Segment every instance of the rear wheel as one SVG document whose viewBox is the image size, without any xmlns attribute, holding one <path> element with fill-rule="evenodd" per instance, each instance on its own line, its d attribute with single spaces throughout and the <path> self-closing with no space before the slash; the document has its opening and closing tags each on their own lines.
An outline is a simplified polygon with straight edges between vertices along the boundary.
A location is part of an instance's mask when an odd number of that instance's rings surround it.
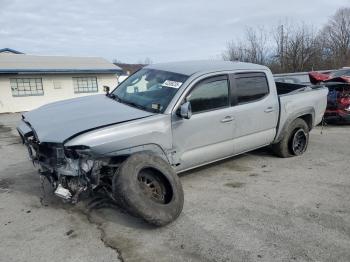
<svg viewBox="0 0 350 262">
<path fill-rule="evenodd" d="M 113 178 L 113 194 L 116 199 L 120 201 L 124 208 L 130 213 L 143 219 L 152 224 L 159 226 L 163 226 L 175 220 L 180 214 L 183 207 L 184 199 L 182 186 L 177 175 L 171 166 L 160 157 L 149 153 L 135 153 L 125 160 L 116 173 Z"/>
<path fill-rule="evenodd" d="M 309 128 L 306 122 L 303 119 L 299 118 L 291 123 L 281 141 L 271 146 L 275 154 L 279 156 L 284 158 L 294 156 L 302 155 L 306 150 L 308 145 L 309 137 Z"/>
<path fill-rule="evenodd" d="M 308 135 L 303 128 L 300 128 L 296 130 L 290 143 L 291 148 L 291 152 L 295 155 L 299 155 L 303 154 L 306 150 L 308 142 Z"/>
</svg>

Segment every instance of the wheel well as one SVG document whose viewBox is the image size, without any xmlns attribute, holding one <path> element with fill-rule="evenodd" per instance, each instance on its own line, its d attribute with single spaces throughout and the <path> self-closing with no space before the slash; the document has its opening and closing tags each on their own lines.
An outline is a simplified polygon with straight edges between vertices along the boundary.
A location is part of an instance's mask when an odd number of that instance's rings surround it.
<svg viewBox="0 0 350 262">
<path fill-rule="evenodd" d="M 111 163 L 116 164 L 123 162 L 126 159 L 131 155 L 135 153 L 144 152 L 157 155 L 161 157 L 168 162 L 169 162 L 167 156 L 161 147 L 155 144 L 144 144 L 146 145 L 142 145 L 124 149 L 116 151 L 109 153 L 109 156 L 111 160 Z"/>
<path fill-rule="evenodd" d="M 304 120 L 307 124 L 310 131 L 313 127 L 313 118 L 312 114 L 305 114 L 307 115 L 303 115 L 298 118 L 300 118 Z"/>
<path fill-rule="evenodd" d="M 145 150 L 141 151 L 136 151 L 123 154 L 110 157 L 110 164 L 121 164 L 123 162 L 133 154 L 136 153 L 140 153 L 142 152 L 151 154 L 160 156 L 161 157 L 168 162 L 168 159 L 165 157 L 164 156 L 166 155 L 158 154 L 159 153 L 151 150 L 150 150 Z"/>
<path fill-rule="evenodd" d="M 110 164 L 120 164 L 126 160 L 129 156 L 130 155 L 122 155 L 118 156 L 114 156 L 110 158 Z"/>
</svg>

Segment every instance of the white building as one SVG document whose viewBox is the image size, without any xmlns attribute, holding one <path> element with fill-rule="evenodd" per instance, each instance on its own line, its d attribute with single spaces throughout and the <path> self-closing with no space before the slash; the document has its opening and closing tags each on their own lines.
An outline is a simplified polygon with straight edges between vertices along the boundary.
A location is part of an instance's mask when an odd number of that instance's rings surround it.
<svg viewBox="0 0 350 262">
<path fill-rule="evenodd" d="M 11 112 L 18 112 L 31 110 L 47 103 L 70 98 L 100 93 L 104 93 L 103 86 L 108 86 L 113 89 L 118 84 L 118 74 L 121 73 L 121 69 L 103 58 L 86 57 L 37 56 L 22 54 L 17 51 L 9 49 L 2 49 L 0 52 L 0 113 Z"/>
</svg>

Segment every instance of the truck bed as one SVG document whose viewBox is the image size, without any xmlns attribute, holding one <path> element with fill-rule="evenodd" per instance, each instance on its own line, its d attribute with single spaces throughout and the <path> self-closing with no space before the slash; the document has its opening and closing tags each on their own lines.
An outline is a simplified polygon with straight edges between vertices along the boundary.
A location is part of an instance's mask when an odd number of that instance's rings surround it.
<svg viewBox="0 0 350 262">
<path fill-rule="evenodd" d="M 313 120 L 312 127 L 315 126 L 321 122 L 327 105 L 326 97 L 328 93 L 327 87 L 320 85 L 312 85 L 296 84 L 276 82 L 276 87 L 279 99 L 280 109 L 280 115 L 278 124 L 277 128 L 276 141 L 280 138 L 288 124 L 296 118 L 302 115 L 306 112 L 312 111 L 313 115 Z"/>
<path fill-rule="evenodd" d="M 278 95 L 284 95 L 297 92 L 302 92 L 308 90 L 321 89 L 325 87 L 321 85 L 311 85 L 301 84 L 289 83 L 279 82 L 275 82 Z"/>
</svg>

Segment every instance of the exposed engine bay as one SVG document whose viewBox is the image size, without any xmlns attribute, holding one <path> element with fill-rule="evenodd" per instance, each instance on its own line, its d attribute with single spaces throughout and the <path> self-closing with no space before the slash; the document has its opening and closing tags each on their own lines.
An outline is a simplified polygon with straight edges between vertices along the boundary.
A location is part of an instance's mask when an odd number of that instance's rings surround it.
<svg viewBox="0 0 350 262">
<path fill-rule="evenodd" d="M 29 155 L 35 167 L 37 167 L 41 177 L 47 179 L 50 183 L 54 191 L 55 195 L 61 198 L 66 202 L 77 203 L 82 193 L 89 193 L 102 190 L 108 196 L 113 199 L 111 192 L 112 177 L 118 166 L 110 163 L 110 159 L 93 159 L 89 152 L 88 147 L 77 147 L 65 148 L 62 144 L 50 143 L 39 143 L 33 132 L 24 136 L 20 134 L 23 141 L 28 150 Z"/>
</svg>

